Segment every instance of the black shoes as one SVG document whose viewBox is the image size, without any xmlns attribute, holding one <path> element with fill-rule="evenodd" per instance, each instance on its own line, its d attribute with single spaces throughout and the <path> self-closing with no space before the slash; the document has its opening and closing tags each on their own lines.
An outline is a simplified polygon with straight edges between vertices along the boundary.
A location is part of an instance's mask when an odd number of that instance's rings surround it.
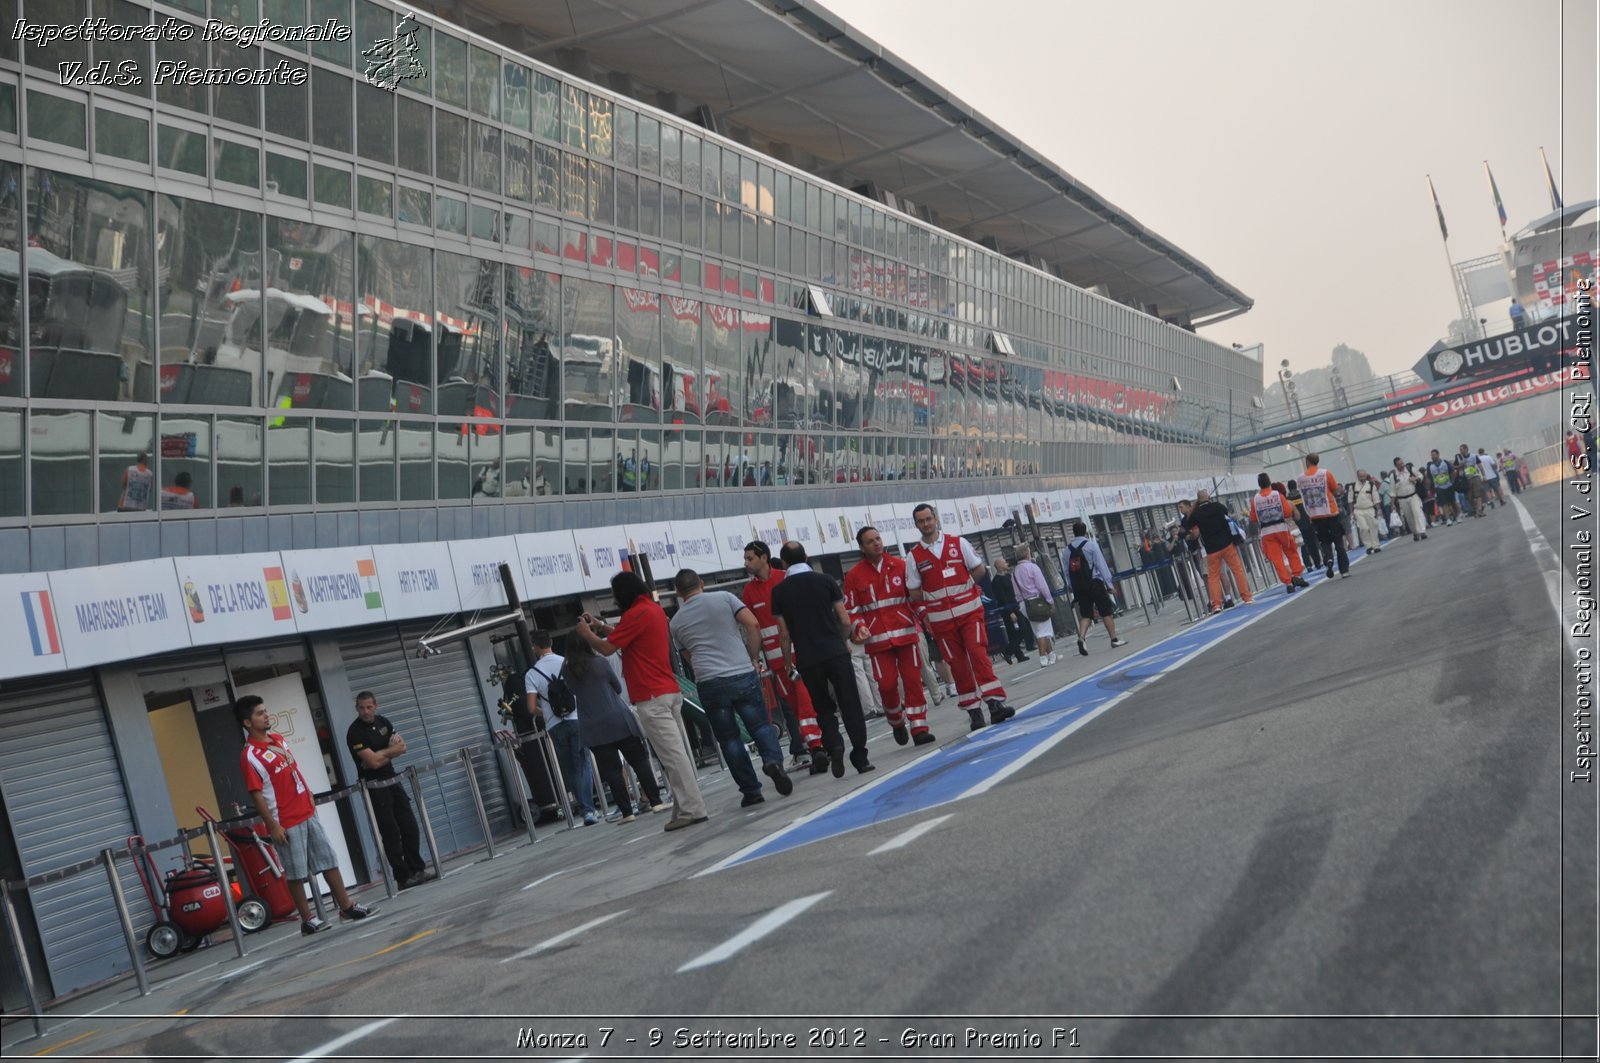
<svg viewBox="0 0 1600 1063">
<path fill-rule="evenodd" d="M 926 730 L 913 734 L 912 739 L 914 744 L 920 746 L 934 743 L 936 739 L 932 732 Z"/>
<path fill-rule="evenodd" d="M 358 903 L 353 905 L 340 911 L 340 922 L 361 920 L 377 914 L 377 909 L 368 907 Z"/>
<path fill-rule="evenodd" d="M 970 730 L 974 732 L 988 725 L 983 716 L 982 710 L 977 708 L 968 709 L 970 725 Z"/>
<path fill-rule="evenodd" d="M 862 774 L 872 771 L 876 767 L 869 762 L 867 749 L 863 747 L 851 751 L 850 756 L 851 763 L 856 769 L 858 773 Z M 839 774 L 842 774 L 842 765 L 841 763 Z"/>
<path fill-rule="evenodd" d="M 1297 587 L 1304 589 L 1309 587 L 1309 583 L 1301 576 L 1296 576 L 1292 577 L 1292 584 Z"/>
<path fill-rule="evenodd" d="M 1080 655 L 1087 657 L 1089 654 L 1084 637 L 1079 636 L 1076 641 L 1077 643 L 1077 649 Z"/>
<path fill-rule="evenodd" d="M 828 751 L 832 774 L 836 778 L 843 778 L 845 774 L 845 751 L 842 746 Z"/>
<path fill-rule="evenodd" d="M 741 807 L 748 807 L 759 804 L 764 803 L 764 797 L 759 793 L 746 793 L 741 800 Z"/>
<path fill-rule="evenodd" d="M 989 723 L 994 724 L 999 724 L 1015 716 L 1015 710 L 997 699 L 989 699 L 987 703 L 989 710 Z"/>
<path fill-rule="evenodd" d="M 785 771 L 781 764 L 769 763 L 764 766 L 763 771 L 772 781 L 776 790 L 780 796 L 787 796 L 793 792 L 793 783 Z"/>
<path fill-rule="evenodd" d="M 830 764 L 830 757 L 827 751 L 819 747 L 810 751 L 810 760 L 809 775 L 819 775 L 828 772 Z"/>
<path fill-rule="evenodd" d="M 905 746 L 910 740 L 910 735 L 905 725 L 892 727 L 892 734 L 897 745 Z"/>
</svg>

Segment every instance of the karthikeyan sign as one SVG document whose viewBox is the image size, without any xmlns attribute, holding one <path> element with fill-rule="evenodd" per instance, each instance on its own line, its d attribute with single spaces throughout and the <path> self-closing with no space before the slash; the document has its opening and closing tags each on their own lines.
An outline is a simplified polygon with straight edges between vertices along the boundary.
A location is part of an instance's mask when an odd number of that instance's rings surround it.
<svg viewBox="0 0 1600 1063">
<path fill-rule="evenodd" d="M 1568 317 L 1451 348 L 1438 342 L 1414 368 L 1419 376 L 1441 382 L 1457 377 L 1506 370 L 1509 361 L 1525 360 L 1541 357 L 1557 357 L 1575 344 L 1574 333 L 1576 318 Z"/>
</svg>

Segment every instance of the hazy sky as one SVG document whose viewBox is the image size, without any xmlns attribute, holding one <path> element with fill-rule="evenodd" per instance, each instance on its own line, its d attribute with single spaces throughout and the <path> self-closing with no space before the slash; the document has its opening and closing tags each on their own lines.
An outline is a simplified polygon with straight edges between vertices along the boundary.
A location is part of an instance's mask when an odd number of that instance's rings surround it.
<svg viewBox="0 0 1600 1063">
<path fill-rule="evenodd" d="M 822 0 L 827 7 L 1255 299 L 1253 311 L 1201 332 L 1218 342 L 1265 343 L 1269 367 L 1286 357 L 1296 369 L 1322 365 L 1341 341 L 1364 351 L 1380 373 L 1409 369 L 1459 314 L 1424 175 L 1432 174 L 1450 231 L 1449 255 L 1456 261 L 1494 253 L 1502 240 L 1483 164 L 1490 161 L 1513 231 L 1551 209 L 1537 150 L 1543 145 L 1566 203 L 1596 198 L 1596 4 L 1591 0 L 1348 0 L 1318 5 L 1296 0 Z"/>
</svg>

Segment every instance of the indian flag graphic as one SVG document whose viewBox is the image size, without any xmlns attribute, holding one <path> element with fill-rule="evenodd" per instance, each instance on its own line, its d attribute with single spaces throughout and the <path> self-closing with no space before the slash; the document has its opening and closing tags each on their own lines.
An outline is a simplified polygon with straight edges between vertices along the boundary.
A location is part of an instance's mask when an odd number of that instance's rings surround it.
<svg viewBox="0 0 1600 1063">
<path fill-rule="evenodd" d="M 357 559 L 357 572 L 363 588 L 365 605 L 368 610 L 381 609 L 383 605 L 374 561 L 365 559 Z"/>
<path fill-rule="evenodd" d="M 262 569 L 274 620 L 292 620 L 292 612 L 289 595 L 282 568 L 275 566 Z"/>
</svg>

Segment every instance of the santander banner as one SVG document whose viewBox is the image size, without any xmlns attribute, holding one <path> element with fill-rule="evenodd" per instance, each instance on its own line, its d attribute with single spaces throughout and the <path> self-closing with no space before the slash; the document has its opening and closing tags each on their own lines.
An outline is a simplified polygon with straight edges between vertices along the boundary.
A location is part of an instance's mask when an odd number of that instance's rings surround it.
<svg viewBox="0 0 1600 1063">
<path fill-rule="evenodd" d="M 1589 380 L 1587 365 L 1578 364 L 1563 367 L 1552 372 L 1504 384 L 1488 386 L 1469 395 L 1412 409 L 1391 417 L 1392 426 L 1397 430 L 1411 428 L 1463 414 L 1540 394 L 1558 391 L 1569 383 Z M 1427 390 L 1426 386 L 1420 385 L 1392 393 L 1391 398 L 1400 399 Z"/>
</svg>

